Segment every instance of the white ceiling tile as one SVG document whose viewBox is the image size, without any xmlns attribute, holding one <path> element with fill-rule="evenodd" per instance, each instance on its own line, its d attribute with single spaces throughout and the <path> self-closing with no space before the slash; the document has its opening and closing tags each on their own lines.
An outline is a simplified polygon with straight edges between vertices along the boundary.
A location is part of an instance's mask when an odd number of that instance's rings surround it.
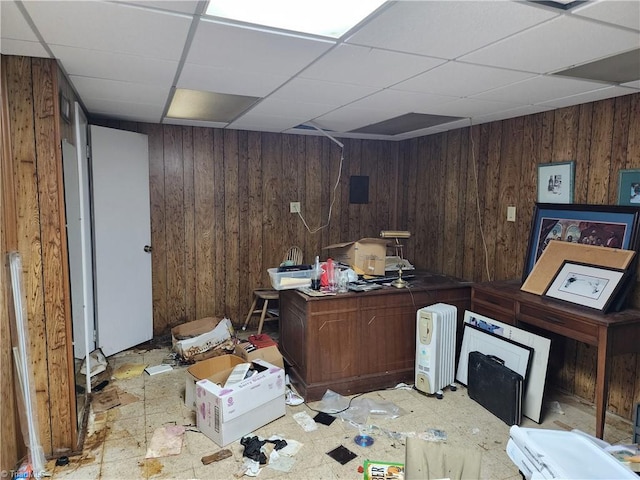
<svg viewBox="0 0 640 480">
<path fill-rule="evenodd" d="M 442 115 L 462 117 L 474 117 L 483 113 L 493 113 L 503 111 L 514 108 L 521 105 L 522 103 L 480 100 L 473 98 L 463 98 L 444 104 L 433 106 L 427 113 Z"/>
<path fill-rule="evenodd" d="M 362 108 L 374 110 L 383 110 L 389 112 L 388 118 L 392 118 L 400 114 L 409 112 L 418 113 L 430 113 L 434 106 L 453 101 L 457 98 L 455 97 L 413 92 L 406 92 L 390 89 L 386 89 L 355 102 L 351 106 L 358 108 Z"/>
<path fill-rule="evenodd" d="M 155 8 L 174 12 L 190 14 L 194 14 L 200 2 L 197 0 L 138 0 L 139 1 L 132 0 L 119 2 L 117 3 L 128 3 L 147 8 Z"/>
<path fill-rule="evenodd" d="M 120 4 L 91 1 L 27 1 L 24 5 L 47 43 L 59 45 L 83 47 L 83 48 L 152 57 L 168 60 L 180 60 L 186 38 L 192 19 L 184 15 L 166 13 Z"/>
<path fill-rule="evenodd" d="M 157 105 L 151 104 L 142 104 L 131 102 L 87 97 L 85 100 L 86 107 L 92 115 L 99 116 L 106 116 L 110 118 L 151 123 L 160 123 L 163 109 Z"/>
<path fill-rule="evenodd" d="M 538 73 L 549 73 L 636 48 L 640 45 L 640 38 L 637 32 L 626 31 L 578 18 L 565 16 L 550 21 L 509 38 L 461 57 L 463 61 Z"/>
<path fill-rule="evenodd" d="M 348 43 L 370 46 L 449 59 L 453 59 L 466 53 L 549 19 L 557 14 L 518 2 L 494 1 L 403 1 L 397 3 L 379 15 L 348 39 Z"/>
<path fill-rule="evenodd" d="M 248 72 L 222 67 L 212 67 L 188 63 L 183 66 L 177 85 L 181 88 L 196 89 L 213 92 L 241 95 L 263 97 L 272 92 L 289 79 L 289 75 L 279 75 L 266 73 L 253 70 Z"/>
<path fill-rule="evenodd" d="M 70 80 L 80 95 L 82 99 L 89 98 L 110 100 L 111 99 L 121 102 L 130 102 L 138 104 L 155 104 L 163 107 L 168 97 L 170 90 L 169 86 L 163 87 L 144 84 L 131 83 L 85 77 L 70 76 Z"/>
<path fill-rule="evenodd" d="M 473 96 L 473 98 L 483 100 L 501 101 L 522 104 L 537 104 L 552 99 L 565 97 L 591 91 L 599 90 L 607 86 L 600 83 L 578 80 L 555 76 L 537 76 L 537 77 L 479 94 Z"/>
<path fill-rule="evenodd" d="M 24 18 L 18 7 L 14 1 L 2 0 L 4 1 L 0 1 L 0 30 L 2 33 L 2 38 L 5 39 L 20 40 L 32 42 L 39 42 L 38 38 L 30 26 Z"/>
<path fill-rule="evenodd" d="M 640 80 L 635 80 L 637 81 L 633 81 L 622 84 L 622 86 L 633 88 L 640 89 Z"/>
<path fill-rule="evenodd" d="M 55 55 L 62 63 L 67 74 L 123 81 L 134 83 L 143 83 L 155 85 L 171 86 L 178 66 L 178 62 L 153 58 L 91 50 L 80 48 L 53 45 L 52 50 Z"/>
<path fill-rule="evenodd" d="M 485 115 L 480 115 L 473 118 L 473 125 L 502 120 L 523 116 L 535 114 L 550 110 L 553 108 L 537 105 L 528 105 L 526 106 L 522 106 L 515 108 Z"/>
<path fill-rule="evenodd" d="M 184 119 L 168 117 L 165 117 L 162 122 L 164 124 L 180 125 L 189 126 L 203 127 L 214 128 L 226 128 L 229 124 L 225 122 L 217 122 L 197 120 Z"/>
<path fill-rule="evenodd" d="M 277 75 L 293 75 L 306 66 L 333 46 L 334 42 L 288 35 L 229 25 L 204 19 L 199 22 L 186 62 L 201 65 L 250 72 L 256 72 Z"/>
<path fill-rule="evenodd" d="M 48 58 L 50 57 L 49 53 L 39 42 L 35 42 L 9 39 L 3 38 L 0 44 L 0 53 L 7 55 L 18 55 L 31 57 Z"/>
<path fill-rule="evenodd" d="M 290 116 L 305 121 L 324 114 L 336 108 L 334 105 L 330 105 L 297 101 L 285 100 L 271 97 L 263 100 L 251 109 L 251 114 L 266 115 L 277 117 L 285 117 Z"/>
<path fill-rule="evenodd" d="M 349 84 L 368 85 L 378 87 L 388 87 L 402 80 L 426 71 L 445 62 L 444 60 L 416 55 L 394 52 L 366 47 L 342 44 L 329 52 L 301 73 L 300 77 L 310 79 L 328 81 Z"/>
<path fill-rule="evenodd" d="M 452 61 L 427 72 L 395 85 L 392 89 L 397 90 L 420 92 L 454 96 L 468 96 L 529 78 L 536 75 L 528 73 L 469 64 Z"/>
<path fill-rule="evenodd" d="M 546 106 L 550 108 L 561 108 L 573 105 L 597 101 L 609 98 L 636 93 L 637 93 L 637 90 L 623 87 L 606 87 L 599 90 L 587 92 L 579 94 L 537 103 L 537 105 Z"/>
<path fill-rule="evenodd" d="M 596 2 L 587 2 L 571 11 L 574 15 L 584 17 L 630 28 L 640 31 L 640 2 L 637 0 L 603 0 Z"/>
<path fill-rule="evenodd" d="M 252 112 L 248 113 L 230 124 L 229 127 L 235 129 L 241 129 L 256 130 L 274 132 L 281 132 L 292 128 L 308 120 L 308 118 L 304 117 L 298 118 L 259 114 Z"/>
<path fill-rule="evenodd" d="M 282 99 L 323 104 L 330 105 L 341 106 L 371 94 L 379 89 L 375 87 L 311 80 L 297 77 L 277 90 L 271 97 Z"/>
</svg>

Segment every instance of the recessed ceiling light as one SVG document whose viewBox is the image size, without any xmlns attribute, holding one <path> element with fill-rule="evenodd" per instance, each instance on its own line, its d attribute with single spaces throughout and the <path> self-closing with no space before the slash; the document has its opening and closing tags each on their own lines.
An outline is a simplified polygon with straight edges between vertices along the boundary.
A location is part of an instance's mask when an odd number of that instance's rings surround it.
<svg viewBox="0 0 640 480">
<path fill-rule="evenodd" d="M 206 10 L 206 15 L 224 18 L 264 26 L 336 38 L 341 36 L 365 18 L 383 4 L 385 0 L 322 0 L 314 2 L 294 0 L 210 0 Z"/>
<path fill-rule="evenodd" d="M 443 124 L 459 120 L 465 117 L 457 117 L 438 115 L 414 113 L 409 113 L 353 130 L 350 133 L 358 133 L 392 135 L 410 132 Z"/>
</svg>

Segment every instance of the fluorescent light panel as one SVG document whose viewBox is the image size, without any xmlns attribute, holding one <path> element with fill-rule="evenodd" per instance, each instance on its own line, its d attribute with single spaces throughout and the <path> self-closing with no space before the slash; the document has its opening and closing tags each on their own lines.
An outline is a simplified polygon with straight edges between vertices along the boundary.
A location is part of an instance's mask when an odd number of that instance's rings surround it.
<svg viewBox="0 0 640 480">
<path fill-rule="evenodd" d="M 171 118 L 186 119 L 216 122 L 224 122 L 228 123 L 232 121 L 254 104 L 261 98 L 257 97 L 244 96 L 192 90 L 184 89 L 176 89 L 167 116 Z"/>
<path fill-rule="evenodd" d="M 205 14 L 252 24 L 329 37 L 338 38 L 360 22 L 384 3 L 384 0 L 319 0 L 314 2 L 298 0 L 210 0 Z"/>
</svg>

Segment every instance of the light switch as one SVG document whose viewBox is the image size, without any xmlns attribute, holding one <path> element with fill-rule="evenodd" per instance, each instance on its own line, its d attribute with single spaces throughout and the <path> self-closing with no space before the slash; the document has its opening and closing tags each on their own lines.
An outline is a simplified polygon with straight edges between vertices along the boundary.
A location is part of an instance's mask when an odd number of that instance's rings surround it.
<svg viewBox="0 0 640 480">
<path fill-rule="evenodd" d="M 514 206 L 508 206 L 507 209 L 507 221 L 511 222 L 515 222 L 516 220 L 516 207 Z"/>
</svg>

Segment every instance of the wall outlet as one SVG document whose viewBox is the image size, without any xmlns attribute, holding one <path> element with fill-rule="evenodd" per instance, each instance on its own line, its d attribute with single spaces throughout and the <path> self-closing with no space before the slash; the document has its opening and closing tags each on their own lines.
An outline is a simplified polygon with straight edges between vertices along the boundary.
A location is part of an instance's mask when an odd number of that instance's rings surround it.
<svg viewBox="0 0 640 480">
<path fill-rule="evenodd" d="M 290 213 L 300 213 L 300 202 L 290 202 Z"/>
<path fill-rule="evenodd" d="M 507 221 L 511 222 L 515 222 L 516 220 L 516 207 L 514 206 L 508 206 L 507 209 Z"/>
</svg>

